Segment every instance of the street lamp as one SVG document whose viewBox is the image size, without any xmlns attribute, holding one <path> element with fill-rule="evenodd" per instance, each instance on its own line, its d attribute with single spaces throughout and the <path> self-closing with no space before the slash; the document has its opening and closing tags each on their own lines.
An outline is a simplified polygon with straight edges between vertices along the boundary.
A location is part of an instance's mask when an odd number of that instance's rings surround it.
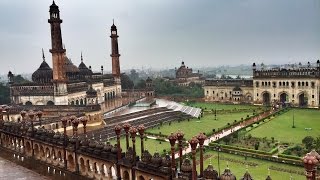
<svg viewBox="0 0 320 180">
<path fill-rule="evenodd" d="M 37 113 L 36 114 L 39 120 L 40 128 L 42 126 L 41 122 L 41 118 L 43 114 L 42 111 L 37 111 Z"/>
</svg>

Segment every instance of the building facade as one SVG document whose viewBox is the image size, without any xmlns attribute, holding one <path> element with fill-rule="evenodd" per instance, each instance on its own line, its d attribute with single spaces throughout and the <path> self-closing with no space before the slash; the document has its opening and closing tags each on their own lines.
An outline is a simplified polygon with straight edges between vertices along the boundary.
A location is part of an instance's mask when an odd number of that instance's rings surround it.
<svg viewBox="0 0 320 180">
<path fill-rule="evenodd" d="M 209 101 L 213 101 L 244 102 L 248 103 L 269 105 L 276 104 L 289 104 L 293 106 L 319 108 L 320 88 L 320 63 L 318 59 L 315 65 L 308 64 L 304 66 L 303 65 L 278 68 L 271 68 L 257 67 L 254 62 L 252 67 L 253 71 L 253 78 L 245 80 L 214 79 L 205 81 L 204 91 L 205 95 L 205 100 Z"/>
<path fill-rule="evenodd" d="M 180 86 L 189 86 L 190 83 L 203 84 L 204 84 L 204 77 L 203 79 L 202 74 L 199 73 L 199 71 L 196 73 L 193 72 L 192 68 L 189 68 L 187 65 L 186 67 L 184 61 L 182 61 L 181 66 L 177 69 L 176 70 L 176 75 L 175 82 Z"/>
<path fill-rule="evenodd" d="M 77 68 L 66 55 L 66 50 L 62 42 L 61 27 L 62 19 L 60 19 L 60 14 L 59 7 L 54 3 L 50 6 L 48 23 L 50 24 L 51 30 L 51 37 L 52 47 L 50 51 L 52 55 L 52 68 L 48 65 L 43 52 L 43 60 L 39 67 L 32 75 L 32 82 L 23 84 L 15 82 L 14 74 L 10 72 L 8 74 L 10 89 L 11 104 L 34 105 L 83 105 L 98 104 L 113 98 L 121 96 L 120 64 L 119 60 L 119 56 L 117 27 L 113 24 L 111 27 L 111 43 L 112 47 L 111 51 L 112 65 L 112 74 L 103 74 L 103 66 L 101 66 L 101 73 L 94 73 L 89 65 L 89 67 L 85 64 L 81 52 L 81 62 Z"/>
</svg>

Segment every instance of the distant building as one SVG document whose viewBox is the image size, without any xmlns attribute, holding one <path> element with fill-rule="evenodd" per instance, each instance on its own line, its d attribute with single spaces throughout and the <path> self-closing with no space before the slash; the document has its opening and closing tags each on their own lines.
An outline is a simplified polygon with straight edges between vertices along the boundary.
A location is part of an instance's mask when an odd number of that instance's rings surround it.
<svg viewBox="0 0 320 180">
<path fill-rule="evenodd" d="M 318 60 L 315 67 L 308 62 L 307 66 L 298 65 L 300 66 L 295 66 L 279 68 L 274 68 L 268 69 L 263 65 L 259 70 L 254 62 L 252 67 L 253 71 L 253 78 L 245 80 L 214 79 L 205 81 L 204 91 L 206 101 L 221 101 L 226 102 L 226 101 L 235 103 L 240 102 L 269 105 L 276 104 L 283 104 L 281 105 L 289 104 L 293 106 L 319 108 L 320 90 L 320 61 Z"/>
<path fill-rule="evenodd" d="M 49 50 L 52 54 L 52 59 L 53 69 L 49 66 L 45 59 L 44 53 L 42 54 L 43 60 L 39 67 L 32 75 L 32 82 L 20 84 L 14 81 L 14 76 L 11 71 L 8 74 L 10 89 L 11 104 L 36 105 L 90 105 L 97 104 L 121 95 L 120 69 L 119 56 L 117 27 L 113 24 L 111 27 L 111 39 L 112 49 L 111 53 L 112 63 L 112 74 L 103 74 L 103 66 L 101 66 L 101 73 L 93 73 L 89 65 L 89 69 L 85 64 L 81 52 L 81 62 L 77 68 L 66 55 L 66 49 L 63 47 L 61 31 L 61 23 L 59 7 L 54 3 L 50 6 L 50 17 L 48 21 L 51 28 L 51 33 L 52 49 Z"/>
<path fill-rule="evenodd" d="M 182 60 L 181 66 L 177 69 L 176 70 L 176 75 L 175 82 L 180 86 L 189 86 L 190 83 L 203 84 L 204 84 L 204 80 L 205 80 L 199 72 L 199 71 L 196 73 L 193 72 L 192 68 L 186 67 L 183 61 Z"/>
</svg>

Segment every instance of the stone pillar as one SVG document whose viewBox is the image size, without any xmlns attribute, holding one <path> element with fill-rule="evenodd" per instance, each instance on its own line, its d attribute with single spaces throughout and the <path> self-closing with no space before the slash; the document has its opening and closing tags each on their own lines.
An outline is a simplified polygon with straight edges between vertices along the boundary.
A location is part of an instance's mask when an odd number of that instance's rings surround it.
<svg viewBox="0 0 320 180">
<path fill-rule="evenodd" d="M 129 130 L 129 131 L 131 135 L 132 140 L 133 152 L 133 161 L 135 164 L 136 160 L 136 148 L 135 144 L 136 138 L 135 140 L 136 134 L 138 131 L 135 127 L 131 127 Z"/>
<path fill-rule="evenodd" d="M 179 152 L 179 167 L 181 172 L 182 159 L 183 161 L 182 152 L 183 149 L 182 148 L 182 143 L 184 135 L 184 133 L 180 130 L 178 130 L 178 132 L 176 134 L 178 140 Z"/>
<path fill-rule="evenodd" d="M 131 126 L 129 123 L 125 123 L 123 126 L 124 131 L 125 129 L 126 137 L 126 150 L 128 150 L 129 146 L 129 130 Z"/>
<path fill-rule="evenodd" d="M 116 170 L 117 168 L 116 172 L 117 178 L 119 180 L 121 180 L 120 168 L 120 164 L 118 163 L 121 159 L 121 153 L 120 140 L 121 128 L 122 130 L 121 126 L 117 125 L 116 125 L 114 129 L 117 137 L 117 165 Z"/>
<path fill-rule="evenodd" d="M 64 141 L 63 145 L 64 153 L 64 166 L 66 170 L 67 168 L 66 153 L 66 145 L 67 147 L 66 140 L 66 135 L 67 137 L 66 132 L 66 130 L 68 118 L 67 117 L 63 117 L 61 120 L 64 130 Z"/>
<path fill-rule="evenodd" d="M 190 140 L 189 141 L 192 151 L 192 161 L 193 159 L 192 166 L 192 180 L 197 180 L 196 164 L 196 148 L 199 141 L 198 140 L 196 137 L 194 137 Z"/>
<path fill-rule="evenodd" d="M 139 124 L 138 129 L 140 135 L 141 143 L 141 156 L 143 154 L 144 150 L 144 136 L 145 126 L 144 125 L 140 125 Z"/>
<path fill-rule="evenodd" d="M 201 133 L 197 136 L 198 142 L 199 140 L 200 152 L 200 177 L 203 177 L 203 149 L 204 141 L 205 141 L 207 137 L 202 133 Z"/>
<path fill-rule="evenodd" d="M 316 178 L 314 173 L 314 169 L 315 169 L 318 163 L 318 161 L 315 156 L 311 155 L 311 153 L 307 153 L 305 157 L 304 156 L 303 161 L 305 169 L 305 173 L 307 180 L 315 180 Z"/>
<path fill-rule="evenodd" d="M 172 174 L 172 178 L 175 178 L 176 167 L 175 156 L 175 148 L 174 148 L 177 138 L 176 134 L 172 133 L 170 134 L 172 135 L 168 136 L 168 137 L 171 147 L 171 162 L 172 160 L 171 164 Z"/>
</svg>

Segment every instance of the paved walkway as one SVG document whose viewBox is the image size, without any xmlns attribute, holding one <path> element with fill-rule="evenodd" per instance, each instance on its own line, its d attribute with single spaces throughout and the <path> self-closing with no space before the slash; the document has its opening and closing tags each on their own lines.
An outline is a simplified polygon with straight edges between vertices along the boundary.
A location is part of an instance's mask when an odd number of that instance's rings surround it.
<svg viewBox="0 0 320 180">
<path fill-rule="evenodd" d="M 216 133 L 211 136 L 207 137 L 208 138 L 204 141 L 204 145 L 207 146 L 212 141 L 216 141 L 234 132 L 239 130 L 239 129 L 250 125 L 264 118 L 272 113 L 272 111 L 269 111 L 264 113 L 259 115 L 259 116 L 251 118 L 251 119 L 245 121 L 234 127 L 227 129 L 222 130 L 222 132 Z M 183 151 L 183 155 L 191 152 L 191 148 L 189 144 Z M 156 137 L 152 136 L 146 136 L 151 139 L 156 139 Z M 176 152 L 175 156 L 177 157 L 179 156 L 179 152 Z M 165 140 L 169 142 L 169 140 L 167 139 Z"/>
<path fill-rule="evenodd" d="M 46 177 L 37 173 L 22 166 L 16 164 L 8 160 L 4 159 L 1 156 L 0 159 L 0 180 L 46 180 L 50 179 Z"/>
</svg>

